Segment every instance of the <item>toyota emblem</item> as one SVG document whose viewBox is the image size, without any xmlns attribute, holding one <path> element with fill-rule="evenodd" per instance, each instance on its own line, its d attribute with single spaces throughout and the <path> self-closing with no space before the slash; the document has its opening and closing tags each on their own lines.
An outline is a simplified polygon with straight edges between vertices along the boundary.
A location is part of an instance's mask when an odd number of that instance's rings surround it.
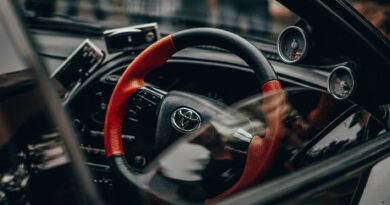
<svg viewBox="0 0 390 205">
<path fill-rule="evenodd" d="M 199 114 L 195 111 L 189 108 L 181 107 L 183 108 L 179 108 L 174 111 L 171 117 L 171 121 L 174 128 L 178 131 L 184 133 L 189 133 L 194 131 L 200 127 L 201 125 L 201 118 Z"/>
</svg>

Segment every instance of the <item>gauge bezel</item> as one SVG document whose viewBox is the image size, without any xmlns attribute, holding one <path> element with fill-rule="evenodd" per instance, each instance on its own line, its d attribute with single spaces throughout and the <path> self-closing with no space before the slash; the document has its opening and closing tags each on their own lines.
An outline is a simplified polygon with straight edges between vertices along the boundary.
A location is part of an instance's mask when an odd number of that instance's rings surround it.
<svg viewBox="0 0 390 205">
<path fill-rule="evenodd" d="M 306 32 L 301 28 L 297 26 L 289 26 L 285 28 L 284 28 L 279 35 L 277 41 L 277 49 L 279 56 L 283 62 L 287 63 L 292 64 L 300 62 L 306 57 L 309 45 L 308 38 Z M 299 31 L 302 34 L 304 42 L 304 46 L 303 49 L 302 54 L 298 59 L 294 60 L 289 60 L 286 58 L 285 57 L 281 51 L 281 39 L 284 34 L 291 29 L 295 29 Z"/>
<path fill-rule="evenodd" d="M 351 97 L 354 93 L 355 92 L 357 83 L 356 80 L 354 73 L 351 68 L 350 68 L 346 66 L 342 65 L 343 66 L 339 66 L 335 67 L 329 75 L 328 77 L 327 88 L 328 91 L 335 99 L 340 100 L 345 100 Z M 348 72 L 347 73 L 352 77 L 352 89 L 346 97 L 341 97 L 337 95 L 333 92 L 332 93 L 330 86 L 331 88 L 331 78 L 333 74 L 341 69 L 342 69 Z"/>
</svg>

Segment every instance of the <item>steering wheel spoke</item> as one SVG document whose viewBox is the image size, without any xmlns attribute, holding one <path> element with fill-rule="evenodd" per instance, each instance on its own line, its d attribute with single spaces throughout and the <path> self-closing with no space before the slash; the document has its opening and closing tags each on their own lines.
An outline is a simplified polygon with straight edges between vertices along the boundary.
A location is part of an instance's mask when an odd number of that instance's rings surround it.
<svg viewBox="0 0 390 205">
<path fill-rule="evenodd" d="M 129 117 L 128 117 L 130 121 L 137 122 L 142 118 L 146 117 L 151 116 L 157 117 L 158 111 L 157 109 L 162 100 L 166 94 L 167 93 L 163 91 L 153 87 L 147 86 L 140 88 L 129 100 L 129 106 L 128 111 Z"/>
</svg>

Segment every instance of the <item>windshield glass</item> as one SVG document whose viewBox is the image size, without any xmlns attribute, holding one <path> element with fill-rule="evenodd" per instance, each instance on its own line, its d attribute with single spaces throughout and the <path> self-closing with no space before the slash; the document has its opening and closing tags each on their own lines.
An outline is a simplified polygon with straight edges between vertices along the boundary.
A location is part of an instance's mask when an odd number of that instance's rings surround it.
<svg viewBox="0 0 390 205">
<path fill-rule="evenodd" d="M 158 22 L 160 26 L 161 32 L 166 33 L 176 32 L 185 28 L 206 26 L 221 28 L 241 34 L 250 34 L 256 37 L 261 37 L 271 40 L 276 41 L 277 35 L 286 25 L 291 25 L 296 21 L 296 17 L 287 9 L 275 1 L 263 0 L 168 0 L 79 0 L 59 0 L 55 1 L 49 0 L 24 0 L 25 9 L 30 10 L 39 10 L 50 16 L 53 14 L 70 16 L 70 17 L 93 21 L 107 27 L 115 27 L 124 26 L 154 22 Z M 37 2 L 41 4 L 39 7 Z"/>
</svg>

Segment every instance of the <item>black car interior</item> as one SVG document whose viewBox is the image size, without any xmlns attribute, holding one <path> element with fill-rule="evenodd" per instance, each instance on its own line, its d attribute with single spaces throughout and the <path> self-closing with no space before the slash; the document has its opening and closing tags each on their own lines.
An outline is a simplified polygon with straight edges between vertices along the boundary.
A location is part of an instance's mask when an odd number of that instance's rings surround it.
<svg viewBox="0 0 390 205">
<path fill-rule="evenodd" d="M 308 120 L 311 112 L 320 104 L 322 97 L 321 92 L 326 92 L 336 98 L 345 95 L 347 100 L 325 99 L 333 105 L 326 123 L 312 133 L 300 150 L 292 152 L 288 146 L 282 146 L 283 154 L 277 160 L 288 162 L 296 170 L 304 168 L 359 145 L 371 139 L 387 127 L 388 116 L 383 115 L 390 108 L 377 106 L 390 102 L 388 86 L 390 46 L 389 42 L 356 13 L 351 6 L 343 1 L 326 2 L 326 6 L 320 7 L 320 0 L 303 2 L 316 8 L 321 15 L 305 10 L 293 1 L 279 0 L 301 18 L 294 26 L 304 30 L 308 47 L 304 59 L 292 63 L 285 59 L 279 44 L 249 40 L 268 60 L 285 90 L 292 90 L 287 96 L 288 100 L 299 112 L 304 120 Z M 182 50 L 169 59 L 166 64 L 148 74 L 145 78 L 145 82 L 153 92 L 149 90 L 140 91 L 128 101 L 128 110 L 123 122 L 122 139 L 127 160 L 130 166 L 141 172 L 162 150 L 156 150 L 156 112 L 160 105 L 158 101 L 151 100 L 162 96 L 168 92 L 177 91 L 203 96 L 211 101 L 232 107 L 244 99 L 259 94 L 260 86 L 257 81 L 255 73 L 244 61 L 227 50 L 214 46 L 200 45 Z M 48 30 L 41 28 L 28 28 L 29 34 L 38 46 L 38 53 L 52 74 L 84 40 L 88 39 L 105 53 L 101 60 L 93 71 L 78 84 L 77 89 L 69 90 L 55 84 L 63 106 L 70 114 L 71 122 L 80 140 L 79 148 L 86 157 L 86 164 L 93 176 L 93 181 L 97 186 L 104 201 L 116 204 L 140 201 L 134 189 L 115 177 L 106 154 L 104 139 L 104 126 L 107 109 L 113 90 L 128 66 L 142 51 L 126 51 L 108 55 L 103 34 L 95 35 Z M 39 153 L 16 158 L 7 158 L 3 160 L 17 167 L 21 159 L 36 165 L 42 164 L 42 154 L 32 146 L 46 142 L 48 147 L 60 144 L 55 126 L 46 119 L 45 108 L 40 106 L 41 102 L 37 102 L 36 110 L 20 111 L 22 113 L 31 113 L 24 117 L 13 137 L 24 153 Z M 13 100 L 26 101 L 36 95 L 35 80 L 26 69 L 5 76 L 13 83 L 18 82 L 10 92 L 7 81 L 0 82 L 0 98 L 3 111 L 13 106 Z M 366 128 L 359 133 L 355 133 L 358 137 L 352 140 L 337 141 L 319 149 L 314 148 L 322 139 L 335 137 L 334 130 L 342 123 L 356 115 L 360 118 L 365 110 L 369 111 L 372 118 L 365 124 Z M 352 69 L 353 92 L 336 94 L 338 87 L 332 88 L 330 77 L 337 67 Z M 53 179 L 49 185 L 36 185 L 42 187 L 58 187 L 62 183 L 72 188 L 73 179 L 63 179 L 57 182 L 55 177 L 68 171 L 68 165 L 56 172 L 38 166 L 35 171 L 34 183 L 38 184 L 46 177 Z M 290 172 L 287 168 L 274 166 L 266 181 Z M 34 193 L 35 201 L 39 202 L 43 192 L 35 190 L 26 190 Z M 73 203 L 70 196 L 63 204 Z M 226 190 L 226 187 L 216 187 L 213 191 L 217 189 Z M 144 97 L 152 94 L 156 95 L 150 98 Z M 299 88 L 308 91 L 300 93 Z M 162 37 L 170 35 L 162 32 Z M 330 14 L 338 11 L 338 15 Z M 340 74 L 335 73 L 335 79 Z M 24 136 L 30 136 L 26 141 Z M 6 156 L 0 153 L 0 157 Z"/>
</svg>

